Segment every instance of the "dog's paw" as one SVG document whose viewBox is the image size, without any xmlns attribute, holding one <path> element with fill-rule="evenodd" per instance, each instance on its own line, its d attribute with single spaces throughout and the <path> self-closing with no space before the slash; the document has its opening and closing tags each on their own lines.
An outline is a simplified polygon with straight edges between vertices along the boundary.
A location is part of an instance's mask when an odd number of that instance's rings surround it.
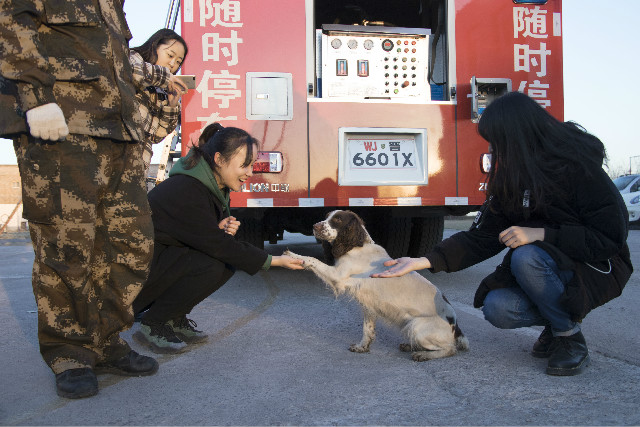
<svg viewBox="0 0 640 427">
<path fill-rule="evenodd" d="M 283 253 L 283 255 L 298 259 L 300 256 L 294 253 L 287 249 Z"/>
<path fill-rule="evenodd" d="M 412 353 L 412 360 L 416 361 L 417 362 L 422 362 L 427 361 L 432 359 L 433 357 L 431 356 L 429 351 L 417 351 Z"/>
<path fill-rule="evenodd" d="M 297 260 L 302 260 L 303 262 L 303 268 L 307 270 L 311 269 L 315 264 L 316 259 L 312 257 L 305 256 L 299 255 L 288 250 L 287 250 L 283 252 L 283 254 Z"/>
<path fill-rule="evenodd" d="M 369 352 L 369 348 L 368 347 L 364 347 L 360 345 L 354 344 L 352 344 L 349 348 L 350 351 L 352 352 L 361 353 L 365 353 Z"/>
<path fill-rule="evenodd" d="M 412 354 L 412 359 L 417 362 L 421 362 L 440 358 L 454 356 L 457 352 L 454 346 L 449 348 L 442 349 L 436 350 L 428 350 L 414 351 Z"/>
<path fill-rule="evenodd" d="M 412 344 L 403 343 L 399 345 L 399 350 L 402 352 L 409 352 L 414 351 L 414 348 L 410 345 Z"/>
</svg>

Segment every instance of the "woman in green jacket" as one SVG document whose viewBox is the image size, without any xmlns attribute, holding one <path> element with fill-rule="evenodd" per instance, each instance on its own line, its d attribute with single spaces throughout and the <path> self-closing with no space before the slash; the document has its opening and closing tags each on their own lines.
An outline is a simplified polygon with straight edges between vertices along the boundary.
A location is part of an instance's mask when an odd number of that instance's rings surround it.
<svg viewBox="0 0 640 427">
<path fill-rule="evenodd" d="M 203 341 L 208 336 L 195 328 L 195 323 L 186 317 L 196 305 L 218 289 L 231 278 L 237 268 L 252 275 L 273 266 L 302 270 L 301 262 L 287 256 L 272 256 L 248 243 L 237 240 L 234 236 L 240 224 L 229 212 L 230 191 L 240 191 L 242 185 L 252 174 L 252 167 L 257 155 L 258 141 L 243 130 L 214 123 L 205 128 L 200 138 L 198 146 L 194 146 L 186 157 L 179 160 L 170 171 L 169 178 L 156 186 L 149 194 L 155 233 L 154 252 L 150 275 L 133 306 L 135 313 L 142 313 L 140 330 L 133 335 L 135 339 L 158 353 L 175 353 L 184 350 L 188 344 Z"/>
</svg>

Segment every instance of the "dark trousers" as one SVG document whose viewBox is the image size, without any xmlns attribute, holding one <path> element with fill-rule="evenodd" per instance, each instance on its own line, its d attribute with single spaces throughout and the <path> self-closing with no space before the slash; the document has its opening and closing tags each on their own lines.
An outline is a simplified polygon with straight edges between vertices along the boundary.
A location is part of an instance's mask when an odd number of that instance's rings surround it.
<svg viewBox="0 0 640 427">
<path fill-rule="evenodd" d="M 168 246 L 155 242 L 153 260 L 149 277 L 133 304 L 133 310 L 136 314 L 149 307 L 142 318 L 145 323 L 164 323 L 168 321 L 188 314 L 199 303 L 225 284 L 234 275 L 234 268 L 201 252 L 185 247 Z"/>
</svg>

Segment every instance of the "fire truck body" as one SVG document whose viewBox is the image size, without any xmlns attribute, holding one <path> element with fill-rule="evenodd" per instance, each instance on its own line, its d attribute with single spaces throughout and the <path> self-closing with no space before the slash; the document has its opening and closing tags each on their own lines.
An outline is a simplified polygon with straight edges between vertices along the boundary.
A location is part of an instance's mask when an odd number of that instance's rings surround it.
<svg viewBox="0 0 640 427">
<path fill-rule="evenodd" d="M 242 191 L 232 194 L 232 211 L 243 223 L 239 237 L 262 247 L 265 240 L 275 243 L 287 231 L 311 234 L 312 225 L 332 209 L 350 209 L 362 216 L 376 241 L 386 246 L 392 256 L 419 256 L 442 238 L 443 217 L 476 211 L 485 199 L 482 160 L 489 146 L 477 133 L 477 119 L 491 100 L 512 89 L 527 92 L 558 118 L 563 118 L 561 12 L 561 0 L 517 3 L 511 0 L 351 0 L 349 4 L 336 0 L 182 0 L 182 34 L 190 48 L 182 73 L 197 75 L 197 88 L 183 98 L 182 136 L 183 156 L 206 124 L 215 121 L 247 130 L 262 143 L 256 170 Z"/>
</svg>

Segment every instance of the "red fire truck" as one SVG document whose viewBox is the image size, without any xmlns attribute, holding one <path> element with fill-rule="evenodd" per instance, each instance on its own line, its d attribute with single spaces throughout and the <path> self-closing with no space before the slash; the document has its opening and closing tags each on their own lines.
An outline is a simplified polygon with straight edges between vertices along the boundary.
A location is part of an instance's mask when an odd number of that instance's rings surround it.
<svg viewBox="0 0 640 427">
<path fill-rule="evenodd" d="M 181 32 L 190 48 L 182 73 L 197 75 L 196 88 L 183 98 L 182 155 L 204 126 L 215 121 L 247 130 L 262 143 L 254 173 L 241 192 L 232 193 L 233 214 L 243 222 L 238 236 L 261 247 L 282 239 L 284 231 L 312 234 L 312 225 L 334 209 L 349 209 L 361 215 L 374 239 L 394 256 L 420 256 L 442 238 L 444 216 L 472 213 L 484 202 L 488 145 L 477 133 L 477 122 L 485 107 L 495 98 L 514 89 L 528 94 L 560 120 L 563 115 L 561 0 L 181 0 Z"/>
</svg>

